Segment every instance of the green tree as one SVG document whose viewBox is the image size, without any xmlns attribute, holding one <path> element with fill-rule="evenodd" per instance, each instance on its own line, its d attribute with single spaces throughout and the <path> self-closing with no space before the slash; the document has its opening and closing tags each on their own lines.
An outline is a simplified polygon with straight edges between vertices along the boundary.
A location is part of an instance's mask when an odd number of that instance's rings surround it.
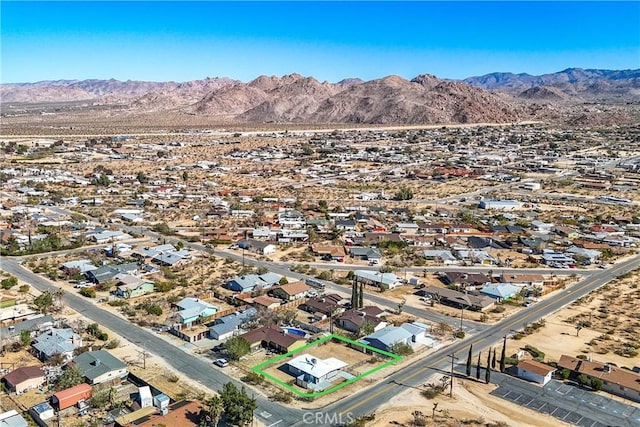
<svg viewBox="0 0 640 427">
<path fill-rule="evenodd" d="M 592 378 L 591 381 L 591 386 L 595 391 L 599 391 L 601 390 L 603 385 L 603 381 L 601 379 L 597 378 Z"/>
<path fill-rule="evenodd" d="M 590 322 L 586 321 L 579 321 L 576 325 L 575 327 L 576 331 L 576 336 L 579 336 L 579 333 L 583 328 L 591 326 Z"/>
<path fill-rule="evenodd" d="M 581 386 L 586 386 L 584 385 L 590 384 L 590 378 L 586 375 L 584 374 L 580 374 L 576 379 Z"/>
<path fill-rule="evenodd" d="M 469 348 L 468 355 L 466 363 L 466 376 L 471 376 L 472 356 L 472 343 Z"/>
<path fill-rule="evenodd" d="M 366 321 L 360 325 L 358 329 L 357 334 L 358 338 L 368 335 L 372 334 L 375 330 L 375 326 L 370 322 Z"/>
<path fill-rule="evenodd" d="M 395 199 L 400 201 L 405 200 L 409 200 L 413 198 L 413 194 L 412 190 L 407 187 L 401 187 L 396 193 L 394 197 Z"/>
<path fill-rule="evenodd" d="M 243 356 L 250 352 L 250 345 L 248 341 L 244 338 L 239 336 L 233 336 L 226 341 L 223 346 L 226 351 L 229 355 L 231 359 L 235 360 L 239 360 Z"/>
<path fill-rule="evenodd" d="M 500 365 L 500 372 L 504 373 L 506 368 L 505 363 L 506 365 L 506 335 L 504 338 L 502 350 L 501 354 Z"/>
<path fill-rule="evenodd" d="M 220 419 L 224 411 L 224 403 L 221 397 L 216 395 L 210 398 L 206 402 L 206 408 L 202 409 L 200 415 L 200 427 L 217 427 Z"/>
<path fill-rule="evenodd" d="M 485 383 L 490 383 L 491 377 L 491 370 L 487 365 L 487 369 L 485 371 Z"/>
<path fill-rule="evenodd" d="M 52 310 L 54 305 L 54 301 L 53 294 L 49 291 L 45 291 L 34 299 L 34 305 L 43 313 L 48 313 Z"/>
<path fill-rule="evenodd" d="M 143 184 L 148 183 L 149 180 L 147 176 L 142 172 L 138 172 L 136 178 L 140 184 Z"/>
<path fill-rule="evenodd" d="M 561 375 L 563 379 L 563 380 L 567 380 L 570 376 L 571 372 L 569 369 L 565 368 L 561 370 Z"/>
<path fill-rule="evenodd" d="M 479 380 L 480 380 L 481 368 L 481 352 L 479 352 L 478 355 L 477 363 L 476 368 L 476 379 Z"/>
<path fill-rule="evenodd" d="M 279 285 L 285 285 L 289 283 L 289 282 L 286 276 L 283 276 L 279 281 Z"/>
<path fill-rule="evenodd" d="M 487 370 L 490 370 L 491 362 L 491 346 L 488 352 L 487 358 L 487 362 L 486 366 Z"/>
<path fill-rule="evenodd" d="M 220 397 L 223 403 L 224 411 L 227 420 L 229 424 L 241 426 L 245 426 L 249 424 L 253 421 L 253 415 L 257 405 L 256 400 L 248 396 L 244 387 L 238 389 L 233 383 L 229 382 L 229 383 L 224 384 Z"/>
<path fill-rule="evenodd" d="M 0 282 L 0 286 L 4 289 L 9 289 L 13 287 L 18 285 L 18 279 L 13 276 L 8 277 L 10 278 L 2 279 Z"/>
<path fill-rule="evenodd" d="M 20 343 L 22 347 L 26 347 L 30 345 L 31 341 L 31 334 L 29 330 L 24 330 L 20 332 Z"/>
<path fill-rule="evenodd" d="M 493 353 L 491 361 L 491 369 L 495 370 L 496 366 L 496 350 L 494 347 L 493 352 Z"/>
<path fill-rule="evenodd" d="M 155 304 L 153 304 L 146 306 L 145 309 L 148 314 L 153 314 L 151 315 L 159 316 L 163 314 L 163 310 L 162 309 L 159 305 Z"/>
<path fill-rule="evenodd" d="M 75 386 L 84 382 L 84 378 L 82 372 L 78 366 L 72 365 L 67 367 L 63 373 L 56 382 L 56 388 L 59 390 L 64 390 Z"/>
<path fill-rule="evenodd" d="M 404 356 L 409 355 L 413 353 L 413 350 L 411 346 L 405 343 L 401 342 L 397 342 L 391 346 L 389 350 L 393 353 L 400 356 Z"/>
</svg>

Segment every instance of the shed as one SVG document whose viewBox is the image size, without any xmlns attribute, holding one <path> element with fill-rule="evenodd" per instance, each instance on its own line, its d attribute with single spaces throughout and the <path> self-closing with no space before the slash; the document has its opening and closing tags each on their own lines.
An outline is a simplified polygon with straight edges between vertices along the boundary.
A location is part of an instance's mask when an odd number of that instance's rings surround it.
<svg viewBox="0 0 640 427">
<path fill-rule="evenodd" d="M 150 407 L 148 406 L 153 406 L 153 397 L 149 386 L 142 386 L 144 387 L 139 387 L 138 391 L 140 404 L 141 408 Z"/>
<path fill-rule="evenodd" d="M 161 409 L 164 408 L 168 407 L 168 406 L 170 402 L 170 398 L 166 395 L 162 393 L 153 397 L 153 406 L 154 406 Z"/>
<path fill-rule="evenodd" d="M 83 383 L 65 390 L 63 390 L 54 394 L 51 399 L 52 405 L 59 410 L 63 410 L 76 404 L 80 401 L 89 399 L 92 395 L 92 390 L 91 386 L 85 383 Z"/>
<path fill-rule="evenodd" d="M 517 366 L 517 376 L 524 379 L 544 385 L 552 379 L 552 375 L 556 369 L 548 365 L 532 360 L 521 360 Z"/>
<path fill-rule="evenodd" d="M 38 420 L 45 421 L 54 417 L 55 415 L 53 407 L 47 402 L 43 402 L 33 406 L 29 410 L 30 415 L 38 422 Z"/>
</svg>

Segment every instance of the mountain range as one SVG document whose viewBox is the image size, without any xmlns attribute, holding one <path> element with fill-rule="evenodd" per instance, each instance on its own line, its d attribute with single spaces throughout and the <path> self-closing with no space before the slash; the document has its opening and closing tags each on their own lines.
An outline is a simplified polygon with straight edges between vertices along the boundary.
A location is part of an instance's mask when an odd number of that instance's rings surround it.
<svg viewBox="0 0 640 427">
<path fill-rule="evenodd" d="M 588 70 L 572 68 L 560 72 L 536 76 L 527 74 L 495 73 L 465 79 L 461 81 L 443 80 L 427 73 L 408 80 L 395 75 L 368 81 L 352 78 L 335 83 L 323 82 L 296 74 L 281 76 L 261 76 L 247 83 L 225 77 L 181 82 L 160 82 L 101 80 L 62 80 L 0 85 L 0 98 L 5 106 L 12 103 L 43 103 L 77 101 L 85 101 L 94 105 L 111 105 L 134 114 L 141 112 L 172 111 L 187 115 L 212 117 L 228 120 L 257 123 L 272 122 L 323 123 L 454 123 L 509 122 L 530 117 L 541 109 L 540 105 L 577 104 L 588 102 L 634 102 L 640 99 L 640 70 Z"/>
</svg>

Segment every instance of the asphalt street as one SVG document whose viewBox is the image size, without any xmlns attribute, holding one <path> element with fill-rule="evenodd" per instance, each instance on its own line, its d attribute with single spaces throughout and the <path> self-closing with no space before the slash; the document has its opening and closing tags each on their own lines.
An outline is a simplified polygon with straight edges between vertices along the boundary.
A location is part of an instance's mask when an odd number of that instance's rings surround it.
<svg viewBox="0 0 640 427">
<path fill-rule="evenodd" d="M 322 409 L 305 411 L 294 409 L 272 402 L 256 393 L 259 406 L 255 415 L 268 425 L 294 426 L 311 424 L 316 425 L 331 425 L 326 420 L 342 419 L 374 412 L 381 405 L 408 387 L 417 387 L 435 372 L 447 372 L 449 361 L 447 355 L 462 353 L 472 342 L 476 350 L 483 350 L 500 342 L 503 336 L 509 335 L 526 323 L 530 323 L 547 316 L 619 276 L 640 267 L 640 256 L 636 256 L 609 269 L 596 272 L 578 283 L 550 298 L 531 306 L 497 324 L 492 325 L 470 337 L 438 350 L 391 375 L 387 380 L 366 388 Z M 96 306 L 90 301 L 77 295 L 68 293 L 64 295 L 65 303 L 88 318 L 112 330 L 131 342 L 141 344 L 147 351 L 163 359 L 178 372 L 191 378 L 216 391 L 229 381 L 235 381 L 203 360 L 166 343 L 162 338 Z M 20 265 L 20 259 L 2 259 L 2 269 L 30 284 L 40 291 L 53 290 L 58 288 L 46 279 L 27 270 Z M 314 412 L 327 414 L 326 418 L 312 418 L 305 415 Z"/>
</svg>

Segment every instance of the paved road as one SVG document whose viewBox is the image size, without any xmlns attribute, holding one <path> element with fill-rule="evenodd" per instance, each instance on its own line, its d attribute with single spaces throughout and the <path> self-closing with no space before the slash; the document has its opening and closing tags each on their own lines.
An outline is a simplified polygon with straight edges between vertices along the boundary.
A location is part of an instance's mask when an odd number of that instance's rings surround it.
<svg viewBox="0 0 640 427">
<path fill-rule="evenodd" d="M 231 379 L 211 364 L 172 345 L 168 345 L 164 339 L 113 314 L 97 306 L 91 301 L 76 294 L 66 293 L 63 298 L 66 305 L 95 322 L 115 332 L 130 342 L 140 345 L 147 351 L 163 359 L 175 370 L 211 389 L 218 390 Z M 260 395 L 256 395 L 259 405 L 256 415 L 263 413 L 273 414 L 261 420 L 270 425 L 270 420 L 276 421 L 280 419 L 283 426 L 293 425 L 301 418 L 300 411 L 284 406 L 277 405 Z M 56 290 L 56 286 L 46 279 L 33 273 L 21 266 L 18 259 L 12 259 L 4 258 L 1 265 L 2 269 L 24 281 L 41 291 Z M 232 381 L 240 386 L 241 382 Z"/>
<path fill-rule="evenodd" d="M 514 315 L 495 325 L 491 326 L 469 338 L 455 343 L 415 362 L 392 375 L 386 380 L 322 409 L 326 417 L 317 419 L 326 421 L 341 417 L 346 420 L 351 416 L 374 412 L 378 407 L 408 387 L 420 386 L 434 371 L 446 372 L 449 363 L 447 355 L 453 353 L 462 354 L 472 342 L 477 350 L 483 350 L 499 342 L 503 336 L 511 334 L 525 323 L 529 323 L 545 317 L 619 276 L 640 267 L 640 256 L 636 256 L 607 270 L 598 271 L 570 288 L 559 292 L 554 298 L 545 300 Z M 96 306 L 91 302 L 74 294 L 65 294 L 64 299 L 67 305 L 92 320 L 112 330 L 131 342 L 140 343 L 150 352 L 165 359 L 174 369 L 212 389 L 217 389 L 230 380 L 223 372 L 215 369 L 208 363 L 175 347 L 169 345 L 161 338 L 135 325 Z M 303 418 L 305 412 L 271 402 L 256 394 L 259 406 L 256 415 L 269 426 L 275 423 L 285 426 L 308 425 L 309 418 Z M 51 282 L 29 271 L 21 266 L 18 259 L 4 258 L 2 262 L 2 269 L 31 284 L 37 289 L 43 291 L 57 288 Z M 319 422 L 315 425 L 328 425 L 332 422 Z"/>
<path fill-rule="evenodd" d="M 459 354 L 462 360 L 471 343 L 477 351 L 486 350 L 488 347 L 498 345 L 505 335 L 509 335 L 521 328 L 524 323 L 530 323 L 547 316 L 612 280 L 620 275 L 640 267 L 640 254 L 607 270 L 602 270 L 550 298 L 519 312 L 497 324 L 490 327 L 465 340 L 459 341 L 428 356 L 416 362 L 392 375 L 384 382 L 379 383 L 365 391 L 361 391 L 325 408 L 328 412 L 337 412 L 346 418 L 349 414 L 361 415 L 375 412 L 376 408 L 388 401 L 390 397 L 399 394 L 408 387 L 415 387 L 423 384 L 428 377 L 436 371 L 447 372 L 450 365 L 449 353 Z"/>
</svg>

